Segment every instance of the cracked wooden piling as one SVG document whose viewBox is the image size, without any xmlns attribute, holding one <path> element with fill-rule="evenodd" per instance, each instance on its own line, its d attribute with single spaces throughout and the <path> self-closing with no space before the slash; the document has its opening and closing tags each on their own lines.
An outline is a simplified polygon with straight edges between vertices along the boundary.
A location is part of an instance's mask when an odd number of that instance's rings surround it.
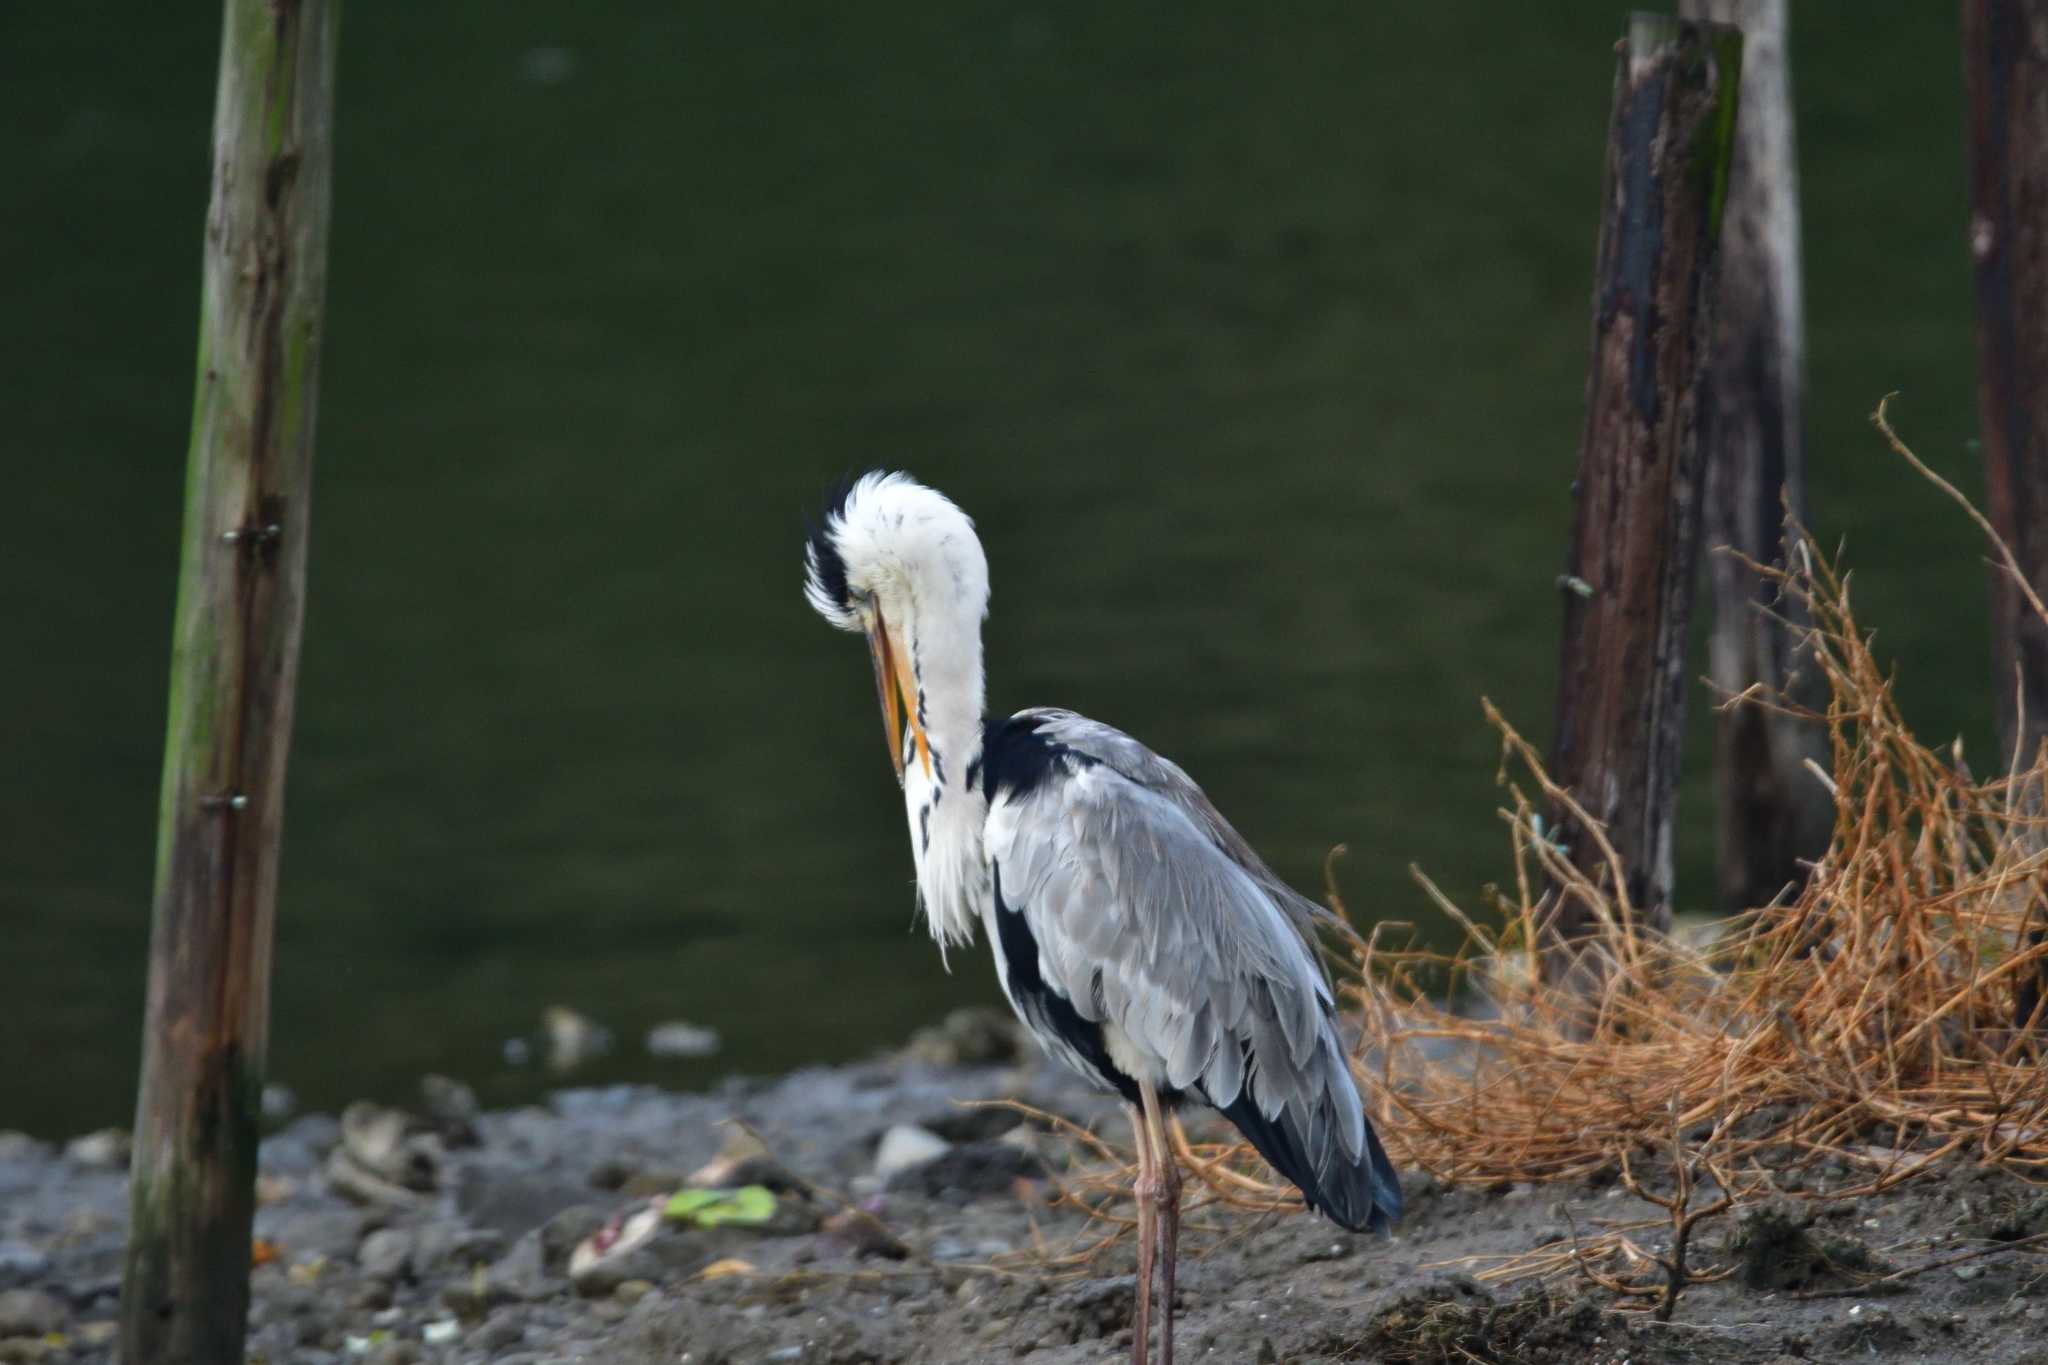
<svg viewBox="0 0 2048 1365">
<path fill-rule="evenodd" d="M 1709 350 L 1720 222 L 1728 186 L 1743 40 L 1735 28 L 1638 13 L 1619 52 L 1608 138 L 1596 262 L 1586 415 L 1566 576 L 1588 590 L 1562 593 L 1564 623 L 1552 770 L 1607 832 L 1621 858 L 1624 884 L 1614 888 L 1616 906 L 1655 927 L 1669 922 L 1672 875 L 1672 821 L 1683 714 L 1687 633 L 1700 534 L 1702 378 Z M 1588 931 L 1591 908 L 1560 886 L 1550 926 L 1556 938 L 1575 941 Z M 1608 871 L 1568 810 L 1557 811 L 1557 823 L 1576 863 L 1604 880 Z"/>
<path fill-rule="evenodd" d="M 257 1129 L 267 1041 L 269 978 L 285 774 L 302 621 L 328 228 L 334 68 L 338 7 L 332 0 L 226 0 L 215 118 L 211 192 L 204 239 L 199 355 L 189 447 L 154 890 L 149 977 L 131 1178 L 131 1221 L 121 1300 L 121 1358 L 130 1365 L 240 1362 L 246 1325 Z"/>
</svg>

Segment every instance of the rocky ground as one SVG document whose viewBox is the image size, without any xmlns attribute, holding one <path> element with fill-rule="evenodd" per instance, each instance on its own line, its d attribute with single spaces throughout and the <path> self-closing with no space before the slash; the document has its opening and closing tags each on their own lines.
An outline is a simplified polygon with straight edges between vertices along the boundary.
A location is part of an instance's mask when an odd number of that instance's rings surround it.
<svg viewBox="0 0 2048 1365">
<path fill-rule="evenodd" d="M 895 1057 L 680 1096 L 642 1088 L 561 1091 L 547 1107 L 478 1114 L 460 1085 L 435 1081 L 412 1113 L 357 1105 L 341 1118 L 300 1117 L 263 1144 L 249 1351 L 252 1361 L 533 1365 L 543 1362 L 1035 1362 L 1046 1365 L 1124 1360 L 1129 1349 L 1131 1248 L 1125 1243 L 1064 1274 L 1030 1258 L 1095 1236 L 1080 1216 L 1045 1202 L 1073 1147 L 1006 1111 L 962 1107 L 958 1101 L 1012 1096 L 1124 1138 L 1115 1110 L 1032 1058 L 1011 1058 L 1003 1030 L 966 1018 Z M 1188 1361 L 1610 1362 L 1831 1360 L 2048 1362 L 2048 1268 L 2027 1239 L 2048 1232 L 2048 1200 L 2013 1179 L 1957 1165 L 1876 1200 L 1784 1208 L 1699 1229 L 1696 1262 L 1735 1267 L 1728 1279 L 1687 1291 L 1669 1325 L 1613 1310 L 1613 1296 L 1580 1283 L 1504 1289 L 1479 1285 L 1458 1258 L 1521 1250 L 1652 1211 L 1611 1187 L 1450 1191 L 1412 1176 L 1407 1219 L 1393 1240 L 1347 1234 L 1315 1219 L 1197 1211 L 1179 1286 L 1179 1354 Z M 0 1133 L 0 1361 L 111 1360 L 124 1209 L 121 1141 L 109 1133 L 59 1148 Z M 647 1212 L 696 1173 L 700 1183 L 769 1188 L 773 1205 L 707 1204 L 685 1219 Z M 701 1226 L 720 1207 L 754 1221 Z"/>
</svg>

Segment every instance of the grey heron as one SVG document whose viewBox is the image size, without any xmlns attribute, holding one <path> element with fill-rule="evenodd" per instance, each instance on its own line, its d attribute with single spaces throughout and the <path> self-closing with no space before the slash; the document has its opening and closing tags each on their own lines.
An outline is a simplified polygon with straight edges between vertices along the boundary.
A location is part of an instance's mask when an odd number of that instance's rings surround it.
<svg viewBox="0 0 2048 1365">
<path fill-rule="evenodd" d="M 1028 709 L 1007 717 L 985 717 L 981 629 L 990 596 L 986 558 L 972 522 L 951 500 L 902 473 L 873 471 L 849 483 L 831 502 L 806 543 L 805 597 L 830 624 L 867 637 L 891 760 L 906 800 L 920 906 L 942 953 L 986 930 L 1004 994 L 1045 1051 L 1128 1104 L 1138 1160 L 1138 1280 L 1132 1360 L 1144 1365 L 1155 1261 L 1161 1294 L 1160 1358 L 1170 1365 L 1181 1182 L 1163 1113 L 1193 1099 L 1219 1109 L 1313 1209 L 1350 1230 L 1381 1230 L 1400 1215 L 1399 1183 L 1361 1102 L 1336 1026 L 1333 993 L 1312 946 L 1317 907 L 1278 878 L 1182 770 L 1118 729 L 1061 709 Z"/>
</svg>

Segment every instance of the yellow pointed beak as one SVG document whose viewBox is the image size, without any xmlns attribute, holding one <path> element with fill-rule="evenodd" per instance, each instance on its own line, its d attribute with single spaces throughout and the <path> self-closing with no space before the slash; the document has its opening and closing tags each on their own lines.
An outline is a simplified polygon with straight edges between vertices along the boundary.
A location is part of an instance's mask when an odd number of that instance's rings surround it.
<svg viewBox="0 0 2048 1365">
<path fill-rule="evenodd" d="M 903 724 L 906 716 L 922 767 L 928 778 L 931 773 L 929 745 L 918 711 L 916 686 L 907 662 L 895 645 L 892 633 L 877 608 L 868 638 L 891 763 L 900 786 L 904 777 Z"/>
</svg>

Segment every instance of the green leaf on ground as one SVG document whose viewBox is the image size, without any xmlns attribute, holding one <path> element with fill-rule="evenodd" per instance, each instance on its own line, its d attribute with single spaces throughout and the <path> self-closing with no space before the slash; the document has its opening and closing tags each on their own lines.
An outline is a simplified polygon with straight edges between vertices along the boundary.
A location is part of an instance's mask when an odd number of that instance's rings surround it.
<svg viewBox="0 0 2048 1365">
<path fill-rule="evenodd" d="M 671 1196 L 664 1207 L 664 1217 L 708 1227 L 724 1224 L 757 1225 L 770 1221 L 775 1214 L 776 1198 L 771 1191 L 760 1185 L 749 1185 L 730 1189 L 683 1189 Z"/>
</svg>

